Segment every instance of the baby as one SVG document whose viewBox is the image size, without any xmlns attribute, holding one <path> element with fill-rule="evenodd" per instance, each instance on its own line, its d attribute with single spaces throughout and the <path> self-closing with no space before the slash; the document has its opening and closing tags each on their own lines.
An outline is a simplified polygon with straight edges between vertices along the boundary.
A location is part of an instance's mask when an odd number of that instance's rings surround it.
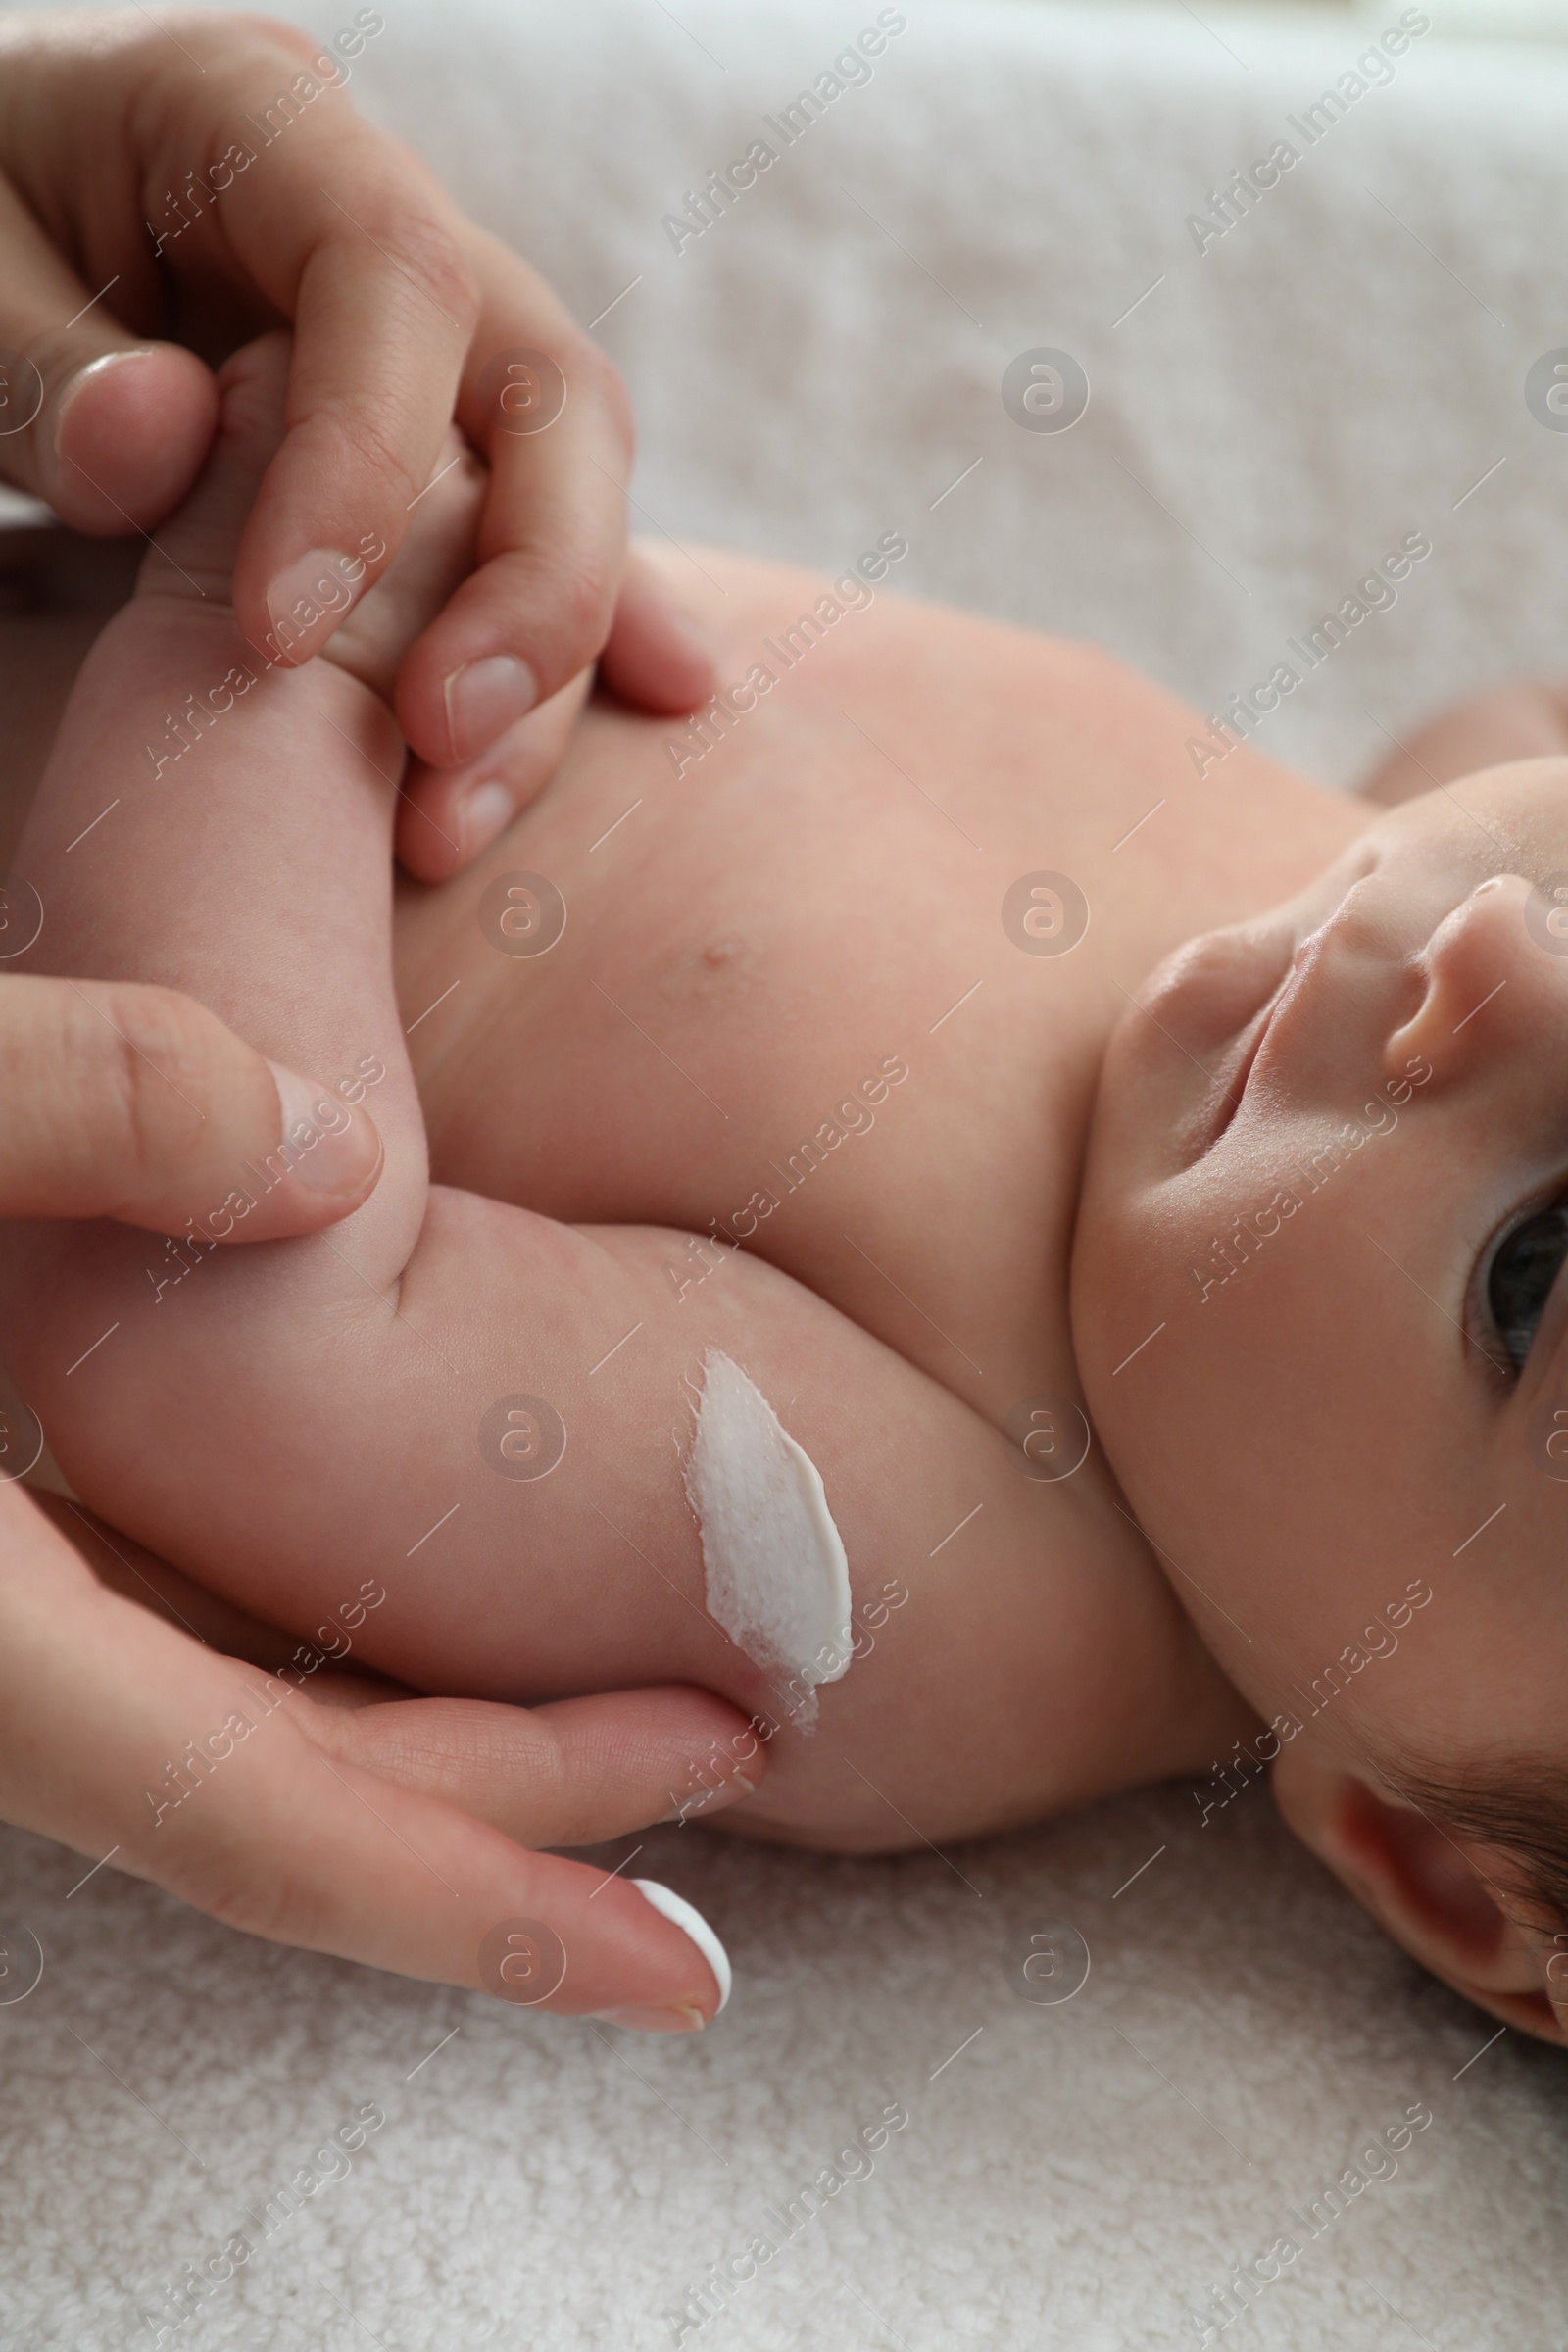
<svg viewBox="0 0 1568 2352">
<path fill-rule="evenodd" d="M 776 1838 L 864 1851 L 995 1830 L 1157 1777 L 1205 1776 L 1210 1805 L 1269 1760 L 1287 1817 L 1414 1953 L 1507 2021 L 1560 2039 L 1568 2001 L 1568 1776 L 1555 1761 L 1564 1606 L 1553 1574 L 1568 1450 L 1568 1382 L 1558 1383 L 1567 1124 L 1551 1066 L 1568 1029 L 1564 763 L 1542 760 L 1412 801 L 1379 819 L 1237 744 L 1196 775 L 1193 713 L 1100 654 L 887 599 L 893 534 L 836 584 L 706 557 L 727 692 L 689 728 L 591 707 L 563 771 L 473 872 L 436 892 L 388 883 L 402 749 L 378 687 L 462 552 L 465 467 L 429 498 L 424 532 L 306 669 L 268 663 L 223 603 L 226 562 L 280 424 L 284 345 L 273 337 L 230 361 L 215 460 L 83 667 L 16 862 L 45 910 L 28 968 L 159 982 L 195 994 L 280 1064 L 317 1074 L 276 1153 L 163 1246 L 114 1226 L 12 1228 L 0 1253 L 6 1355 L 77 1495 L 257 1617 L 309 1637 L 361 1593 L 356 1655 L 418 1689 L 524 1701 L 668 1679 L 704 1683 L 752 1712 L 771 1767 L 734 1825 Z M 328 1234 L 236 1250 L 220 1246 L 277 1181 L 349 1182 L 378 1147 L 386 1162 L 368 1202 Z M 179 1074 L 134 1067 L 125 1082 L 150 1101 Z"/>
</svg>

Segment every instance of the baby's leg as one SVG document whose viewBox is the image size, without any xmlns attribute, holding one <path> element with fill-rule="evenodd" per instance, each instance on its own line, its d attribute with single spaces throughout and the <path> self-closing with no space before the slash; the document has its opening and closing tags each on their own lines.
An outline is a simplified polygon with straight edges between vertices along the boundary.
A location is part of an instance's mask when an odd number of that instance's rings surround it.
<svg viewBox="0 0 1568 2352">
<path fill-rule="evenodd" d="M 427 1183 L 423 1135 L 391 988 L 389 842 L 400 747 L 385 708 L 358 681 L 319 660 L 302 671 L 265 670 L 224 604 L 227 557 L 276 430 L 282 361 L 275 345 L 232 363 L 220 455 L 190 507 L 159 535 L 175 568 L 157 564 L 94 649 L 68 715 L 19 862 L 43 897 L 47 968 L 164 982 L 199 997 L 274 1058 L 368 1099 L 387 1147 L 379 1189 L 351 1220 L 310 1241 L 227 1250 L 203 1245 L 269 1183 L 269 1169 L 237 1168 L 228 1200 L 192 1200 L 190 1237 L 176 1251 L 111 1226 L 13 1231 L 0 1245 L 0 1287 L 11 1363 L 82 1499 L 263 1618 L 308 1634 L 372 1578 L 388 1594 L 357 1636 L 364 1659 L 420 1688 L 514 1700 L 693 1679 L 777 1721 L 789 1701 L 706 1611 L 703 1550 L 683 1481 L 695 1375 L 710 1348 L 742 1364 L 817 1466 L 848 1554 L 860 1655 L 823 1691 L 818 1737 L 782 1732 L 757 1807 L 777 1834 L 875 1846 L 1023 1819 L 1117 1786 L 1200 1765 L 1241 1716 L 1135 1537 L 1115 1543 L 1074 1489 L 1026 1479 L 996 1430 L 812 1295 L 746 1252 L 726 1257 L 683 1305 L 664 1272 L 686 1238 L 638 1227 L 578 1229 Z M 136 1078 L 178 1087 L 174 1069 Z"/>
<path fill-rule="evenodd" d="M 1363 797 L 1391 807 L 1484 769 L 1509 762 L 1568 753 L 1568 690 L 1543 681 L 1523 680 L 1485 690 L 1468 698 L 1414 730 L 1383 760 L 1360 789 Z"/>
<path fill-rule="evenodd" d="M 7 872 L 76 675 L 92 642 L 110 616 L 132 593 L 135 571 L 135 543 L 85 540 L 59 528 L 0 530 L 0 874 Z"/>
</svg>

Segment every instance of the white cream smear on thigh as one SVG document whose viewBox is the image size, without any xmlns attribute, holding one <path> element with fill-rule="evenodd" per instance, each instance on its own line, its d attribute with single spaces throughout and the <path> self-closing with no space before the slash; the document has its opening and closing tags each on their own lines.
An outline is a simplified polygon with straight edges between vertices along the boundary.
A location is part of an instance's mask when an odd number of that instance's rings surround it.
<svg viewBox="0 0 1568 2352">
<path fill-rule="evenodd" d="M 750 1659 L 785 1688 L 786 1711 L 801 1729 L 815 1724 L 817 1684 L 840 1680 L 851 1662 L 851 1592 L 846 1552 L 814 1464 L 745 1371 L 724 1353 L 710 1348 L 704 1358 L 704 1382 L 684 1482 L 701 1533 L 708 1611 Z"/>
</svg>

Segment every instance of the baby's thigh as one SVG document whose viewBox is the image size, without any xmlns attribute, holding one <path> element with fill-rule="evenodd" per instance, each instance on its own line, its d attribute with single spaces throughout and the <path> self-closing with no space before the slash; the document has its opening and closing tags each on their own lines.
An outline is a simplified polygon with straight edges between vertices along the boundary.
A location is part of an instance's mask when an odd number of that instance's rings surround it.
<svg viewBox="0 0 1568 2352">
<path fill-rule="evenodd" d="M 1106 1501 L 1107 1478 L 1097 1456 L 1070 1478 L 1047 1481 L 981 1416 L 801 1285 L 744 1251 L 712 1251 L 702 1279 L 677 1302 L 662 1278 L 670 1236 L 599 1227 L 590 1243 L 600 1261 L 594 1308 L 604 1347 L 557 1386 L 568 1445 L 545 1481 L 530 1481 L 532 1432 L 519 1448 L 517 1485 L 486 1480 L 530 1542 L 512 1549 L 494 1521 L 483 1563 L 426 1585 L 416 1638 L 461 1673 L 504 1669 L 525 1696 L 663 1679 L 703 1683 L 771 1726 L 767 1779 L 729 1826 L 790 1842 L 870 1851 L 1008 1828 L 1174 1768 L 1173 1726 L 1212 1713 L 1214 1677 L 1146 1548 Z M 812 1688 L 805 1667 L 838 1665 L 848 1669 Z M 824 1570 L 842 1543 L 843 1583 Z M 688 1788 L 701 1805 L 702 1760 Z"/>
<path fill-rule="evenodd" d="M 360 1466 L 317 1505 L 318 1560 L 344 1556 L 332 1514 L 363 1515 L 368 1494 L 414 1483 L 397 1515 L 430 1535 L 390 1567 L 367 1656 L 422 1687 L 531 1700 L 670 1681 L 699 1683 L 773 1724 L 767 1778 L 738 1826 L 796 1842 L 872 1849 L 1008 1827 L 1171 1768 L 1171 1727 L 1194 1698 L 1192 1633 L 1147 1550 L 1108 1501 L 1108 1478 L 1097 1453 L 1065 1480 L 1037 1481 L 1020 1450 L 947 1390 L 800 1284 L 744 1250 L 709 1250 L 699 1278 L 678 1298 L 663 1273 L 677 1237 L 645 1228 L 567 1228 L 437 1191 L 425 1240 L 399 1300 L 412 1330 L 427 1331 L 431 1300 L 465 1287 L 474 1303 L 461 1331 L 438 1326 L 442 1357 L 517 1362 L 504 1393 L 483 1415 L 453 1412 L 446 1366 L 422 1348 L 377 1398 L 383 1428 L 405 1433 L 397 1465 L 348 1396 L 322 1453 Z"/>
<path fill-rule="evenodd" d="M 8 871 L 77 672 L 100 629 L 130 594 L 142 542 L 93 542 L 53 527 L 0 532 L 0 875 Z"/>
<path fill-rule="evenodd" d="M 1525 760 L 1561 756 L 1568 748 L 1568 691 L 1548 681 L 1519 680 L 1482 690 L 1442 711 L 1405 737 L 1382 760 L 1360 789 L 1367 799 L 1391 807 L 1484 769 Z"/>
</svg>

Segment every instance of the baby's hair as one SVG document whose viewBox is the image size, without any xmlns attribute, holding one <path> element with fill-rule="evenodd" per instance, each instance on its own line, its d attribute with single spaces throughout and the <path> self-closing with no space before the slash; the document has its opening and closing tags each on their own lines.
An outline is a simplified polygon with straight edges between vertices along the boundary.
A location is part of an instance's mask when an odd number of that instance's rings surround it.
<svg viewBox="0 0 1568 2352">
<path fill-rule="evenodd" d="M 1503 1908 L 1517 1913 L 1522 1924 L 1568 1936 L 1568 1768 L 1544 1758 L 1528 1757 L 1488 1766 L 1472 1766 L 1461 1776 L 1428 1761 L 1406 1761 L 1389 1777 L 1400 1792 L 1448 1832 L 1496 1846 L 1518 1863 L 1519 1887 L 1497 1891 Z"/>
</svg>

